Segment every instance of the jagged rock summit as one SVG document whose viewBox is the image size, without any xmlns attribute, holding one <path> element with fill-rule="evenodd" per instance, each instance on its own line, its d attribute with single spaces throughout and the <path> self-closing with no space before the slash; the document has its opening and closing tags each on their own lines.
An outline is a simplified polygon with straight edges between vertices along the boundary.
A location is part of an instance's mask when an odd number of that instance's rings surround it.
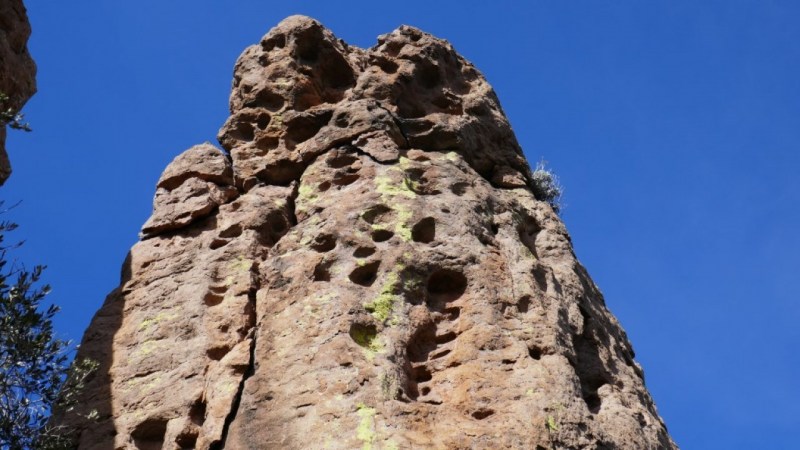
<svg viewBox="0 0 800 450">
<path fill-rule="evenodd" d="M 348 46 L 313 19 L 297 16 L 286 19 L 241 55 L 236 65 L 228 119 L 218 135 L 224 151 L 203 143 L 176 157 L 158 182 L 153 212 L 125 263 L 120 287 L 111 293 L 88 329 L 78 356 L 98 359 L 102 366 L 85 391 L 80 413 L 97 410 L 99 418 L 93 422 L 63 413 L 59 422 L 76 428 L 79 449 L 552 449 L 675 449 L 644 385 L 642 372 L 623 330 L 605 307 L 602 295 L 574 256 L 566 229 L 550 206 L 532 194 L 530 169 L 490 86 L 479 72 L 446 42 L 407 25 L 379 38 L 377 46 L 365 50 Z"/>
</svg>

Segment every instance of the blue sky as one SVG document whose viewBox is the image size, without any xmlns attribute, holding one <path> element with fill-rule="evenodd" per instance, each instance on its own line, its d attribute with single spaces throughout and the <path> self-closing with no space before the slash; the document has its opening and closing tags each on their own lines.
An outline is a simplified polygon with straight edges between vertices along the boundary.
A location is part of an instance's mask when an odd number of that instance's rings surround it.
<svg viewBox="0 0 800 450">
<path fill-rule="evenodd" d="M 28 241 L 15 255 L 28 264 L 47 263 L 46 279 L 55 287 L 50 299 L 63 307 L 56 326 L 64 337 L 78 339 L 107 292 L 116 286 L 123 258 L 149 214 L 155 183 L 165 165 L 185 148 L 214 138 L 225 117 L 233 64 L 239 53 L 287 15 L 301 13 L 315 17 L 352 45 L 367 47 L 400 24 L 410 24 L 447 39 L 485 74 L 496 90 L 530 162 L 546 159 L 566 188 L 563 218 L 573 237 L 576 252 L 606 296 L 607 304 L 627 331 L 645 371 L 647 384 L 675 440 L 685 449 L 795 449 L 800 425 L 798 264 L 800 231 L 800 2 L 764 0 L 742 1 L 430 1 L 375 2 L 148 0 L 133 2 L 28 0 L 34 34 L 29 47 L 39 66 L 39 92 L 24 109 L 34 133 L 11 132 L 8 141 L 15 173 L 1 192 L 6 203 L 23 202 L 7 216 L 22 225 L 15 235 Z"/>
</svg>

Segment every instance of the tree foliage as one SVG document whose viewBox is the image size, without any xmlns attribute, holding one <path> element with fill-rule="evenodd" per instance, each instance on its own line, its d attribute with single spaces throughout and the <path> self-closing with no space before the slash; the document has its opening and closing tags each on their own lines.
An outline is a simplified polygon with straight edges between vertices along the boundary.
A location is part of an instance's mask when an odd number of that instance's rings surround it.
<svg viewBox="0 0 800 450">
<path fill-rule="evenodd" d="M 31 271 L 8 259 L 8 252 L 20 244 L 8 246 L 4 243 L 6 233 L 15 229 L 16 225 L 9 222 L 0 222 L 0 450 L 47 449 L 68 448 L 69 430 L 47 424 L 53 408 L 72 409 L 76 402 L 77 393 L 82 389 L 87 377 L 96 367 L 96 362 L 85 360 L 70 364 L 71 343 L 57 338 L 53 328 L 53 319 L 59 308 L 54 305 L 44 307 L 41 302 L 50 291 L 49 286 L 39 283 L 44 266 L 36 266 Z"/>
</svg>

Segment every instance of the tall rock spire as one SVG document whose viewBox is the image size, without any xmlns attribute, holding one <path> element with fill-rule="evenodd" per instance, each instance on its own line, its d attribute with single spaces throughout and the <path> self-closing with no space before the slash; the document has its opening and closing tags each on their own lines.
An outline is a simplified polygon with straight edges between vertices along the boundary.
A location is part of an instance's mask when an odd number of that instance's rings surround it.
<svg viewBox="0 0 800 450">
<path fill-rule="evenodd" d="M 574 256 L 567 231 L 550 206 L 533 195 L 530 169 L 494 93 L 481 74 L 446 42 L 407 25 L 379 38 L 377 46 L 366 50 L 350 47 L 313 19 L 296 16 L 286 19 L 240 56 L 235 68 L 230 117 L 218 135 L 224 152 L 207 143 L 187 150 L 168 166 L 158 183 L 153 212 L 126 261 L 121 286 L 109 296 L 86 332 L 79 356 L 98 359 L 102 366 L 85 391 L 82 412 L 97 410 L 99 417 L 93 424 L 65 414 L 60 422 L 78 428 L 80 449 L 344 449 L 497 448 L 675 449 L 644 385 L 643 376 L 624 331 L 605 307 L 602 295 Z"/>
</svg>

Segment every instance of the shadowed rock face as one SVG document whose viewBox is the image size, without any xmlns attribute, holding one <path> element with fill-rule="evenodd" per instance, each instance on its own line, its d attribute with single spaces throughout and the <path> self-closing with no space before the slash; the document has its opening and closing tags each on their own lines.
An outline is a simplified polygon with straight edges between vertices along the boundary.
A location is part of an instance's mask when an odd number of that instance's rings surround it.
<svg viewBox="0 0 800 450">
<path fill-rule="evenodd" d="M 31 32 L 31 28 L 27 16 L 26 10 L 21 0 L 0 0 L 0 91 L 9 97 L 8 103 L 0 103 L 0 109 L 5 110 L 19 111 L 27 101 L 36 91 L 36 85 L 35 81 L 36 67 L 27 49 L 27 42 Z M 11 166 L 5 146 L 6 126 L 0 126 L 0 186 L 6 181 L 11 173 Z"/>
<path fill-rule="evenodd" d="M 96 408 L 100 419 L 90 425 L 68 414 L 59 420 L 80 429 L 80 449 L 316 449 L 507 448 L 654 449 L 675 448 L 649 395 L 625 333 L 605 307 L 602 295 L 574 256 L 566 229 L 548 204 L 535 199 L 529 188 L 530 170 L 492 90 L 480 73 L 446 42 L 407 26 L 380 37 L 376 46 L 367 50 L 349 47 L 311 18 L 289 17 L 242 54 L 235 67 L 230 117 L 218 135 L 225 152 L 205 143 L 178 156 L 158 181 L 153 213 L 125 264 L 122 283 L 108 298 L 86 333 L 79 355 L 102 361 L 83 398 L 83 413 Z"/>
</svg>

